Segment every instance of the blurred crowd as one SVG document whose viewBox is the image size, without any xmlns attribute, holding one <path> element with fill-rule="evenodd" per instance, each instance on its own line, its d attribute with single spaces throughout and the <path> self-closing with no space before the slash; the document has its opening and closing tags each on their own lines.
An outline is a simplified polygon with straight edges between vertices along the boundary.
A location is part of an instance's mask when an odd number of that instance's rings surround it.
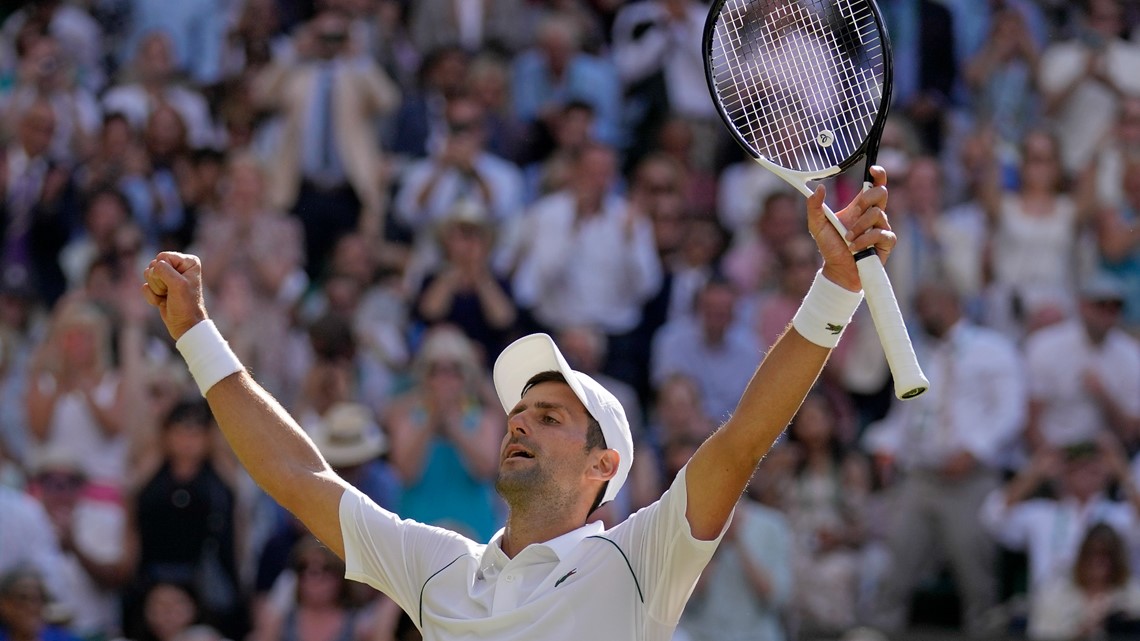
<svg viewBox="0 0 1140 641">
<path fill-rule="evenodd" d="M 256 487 L 232 457 L 158 318 L 139 295 L 141 269 L 161 249 L 200 254 L 210 314 L 254 376 L 289 410 L 341 474 L 388 510 L 488 541 L 505 516 L 493 488 L 505 418 L 489 382 L 489 364 L 510 339 L 536 330 L 553 334 L 573 367 L 599 379 L 624 402 L 638 443 L 630 484 L 596 515 L 612 524 L 657 499 L 702 440 L 728 416 L 765 351 L 785 329 L 820 265 L 798 195 L 747 157 L 727 135 L 706 88 L 701 42 L 707 3 L 684 0 L 27 0 L 0 14 L 0 640 L 9 641 L 355 641 L 417 638 L 413 622 L 375 590 L 343 580 L 344 566 Z M 893 635 L 927 626 L 981 638 L 1086 639 L 1140 634 L 1140 2 L 1129 0 L 879 0 L 894 43 L 894 97 L 878 160 L 889 172 L 891 222 L 900 240 L 887 265 L 932 390 L 906 404 L 893 400 L 889 374 L 869 316 L 857 314 L 812 394 L 756 475 L 678 627 L 677 640 L 764 641 Z M 861 188 L 861 173 L 828 181 L 829 201 L 840 206 Z"/>
</svg>

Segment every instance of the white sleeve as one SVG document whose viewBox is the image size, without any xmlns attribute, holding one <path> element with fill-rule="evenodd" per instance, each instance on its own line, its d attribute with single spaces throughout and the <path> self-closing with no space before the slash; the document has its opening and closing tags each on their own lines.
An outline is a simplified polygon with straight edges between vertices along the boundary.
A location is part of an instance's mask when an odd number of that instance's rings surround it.
<svg viewBox="0 0 1140 641">
<path fill-rule="evenodd" d="M 983 528 L 994 538 L 1004 546 L 1016 550 L 1026 550 L 1034 516 L 1037 501 L 1007 506 L 1005 490 L 999 489 L 990 493 L 983 502 L 979 516 Z"/>
<path fill-rule="evenodd" d="M 351 486 L 342 495 L 340 506 L 340 518 L 345 554 L 346 578 L 368 584 L 392 598 L 406 612 L 416 612 L 421 587 L 431 575 L 456 560 L 471 553 L 476 546 L 473 542 L 451 531 L 405 519 L 376 505 L 373 501 Z"/>
<path fill-rule="evenodd" d="M 704 541 L 694 538 L 685 515 L 687 503 L 686 466 L 678 474 L 671 486 L 658 501 L 639 511 L 605 534 L 626 554 L 632 570 L 641 589 L 647 613 L 658 622 L 669 625 L 676 624 L 700 574 L 706 566 L 723 536 L 724 530 L 714 540 Z"/>
</svg>

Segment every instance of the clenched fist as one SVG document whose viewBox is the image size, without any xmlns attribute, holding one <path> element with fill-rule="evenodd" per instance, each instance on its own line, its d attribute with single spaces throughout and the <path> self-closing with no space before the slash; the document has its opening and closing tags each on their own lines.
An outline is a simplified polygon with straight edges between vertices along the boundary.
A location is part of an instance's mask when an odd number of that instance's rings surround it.
<svg viewBox="0 0 1140 641">
<path fill-rule="evenodd" d="M 201 262 L 197 256 L 173 252 L 160 252 L 144 271 L 145 283 L 141 286 L 141 290 L 148 303 L 158 308 L 162 319 L 170 335 L 176 340 L 197 323 L 207 318 L 203 297 L 201 277 Z"/>
</svg>

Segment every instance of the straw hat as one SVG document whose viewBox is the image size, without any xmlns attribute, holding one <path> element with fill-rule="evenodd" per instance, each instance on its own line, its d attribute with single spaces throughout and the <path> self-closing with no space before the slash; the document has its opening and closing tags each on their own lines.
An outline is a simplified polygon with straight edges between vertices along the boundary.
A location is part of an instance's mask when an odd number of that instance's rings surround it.
<svg viewBox="0 0 1140 641">
<path fill-rule="evenodd" d="M 367 406 L 357 403 L 342 402 L 335 405 L 324 414 L 321 427 L 314 435 L 313 439 L 324 458 L 334 467 L 349 467 L 365 463 L 378 457 L 387 451 L 387 440 L 373 416 L 372 412 Z"/>
</svg>

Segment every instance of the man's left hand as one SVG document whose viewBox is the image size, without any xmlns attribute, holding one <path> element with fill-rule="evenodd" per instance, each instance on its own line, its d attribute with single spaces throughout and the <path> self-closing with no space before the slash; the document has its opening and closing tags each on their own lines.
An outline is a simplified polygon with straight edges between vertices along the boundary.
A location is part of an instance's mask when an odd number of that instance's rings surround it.
<svg viewBox="0 0 1140 641">
<path fill-rule="evenodd" d="M 891 229 L 885 212 L 888 196 L 886 187 L 887 179 L 886 171 L 882 167 L 873 166 L 871 170 L 874 186 L 858 195 L 851 203 L 835 214 L 848 230 L 847 239 L 842 238 L 823 212 L 825 191 L 822 185 L 817 188 L 815 194 L 808 199 L 808 226 L 824 259 L 823 274 L 832 282 L 851 291 L 858 291 L 862 288 L 853 254 L 869 247 L 875 247 L 881 261 L 885 262 L 897 239 Z"/>
</svg>

